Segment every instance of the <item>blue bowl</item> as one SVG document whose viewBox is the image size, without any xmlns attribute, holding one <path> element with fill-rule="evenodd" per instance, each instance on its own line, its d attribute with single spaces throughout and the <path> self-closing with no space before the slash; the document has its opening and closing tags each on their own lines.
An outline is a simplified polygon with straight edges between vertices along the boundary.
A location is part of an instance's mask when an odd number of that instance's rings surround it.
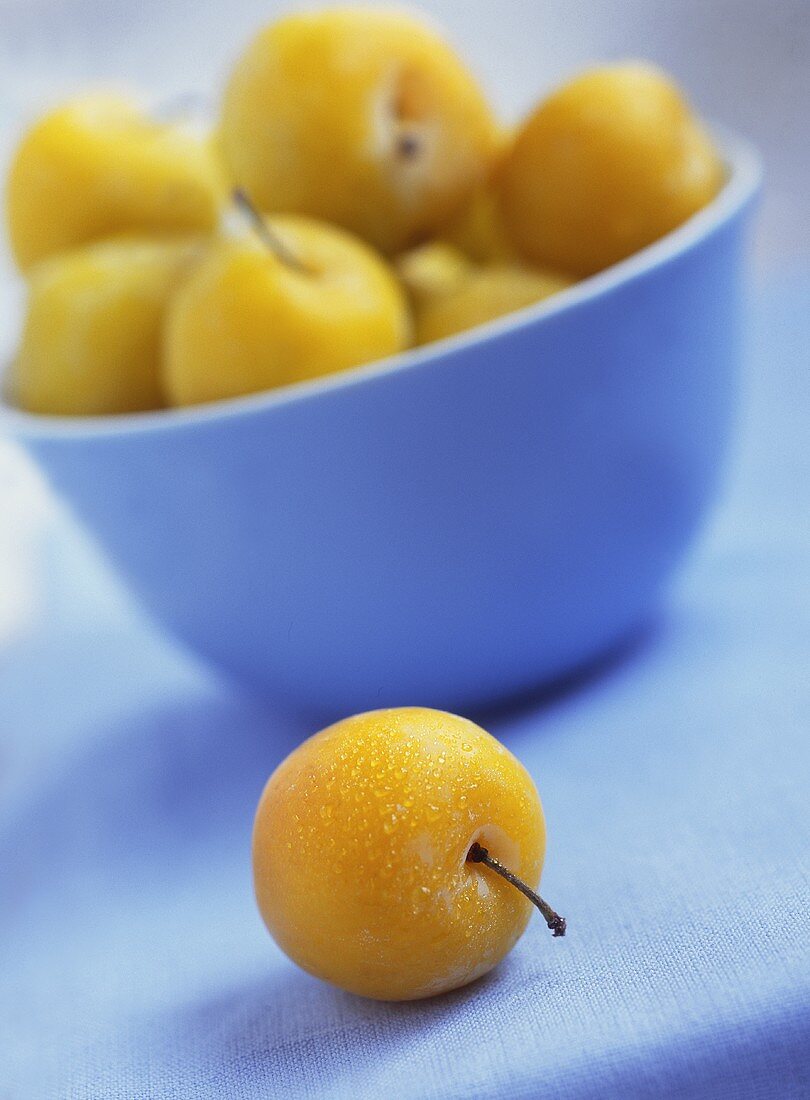
<svg viewBox="0 0 810 1100">
<path fill-rule="evenodd" d="M 295 710 L 329 717 L 379 705 L 423 704 L 463 710 L 539 686 L 571 671 L 618 643 L 653 611 L 712 500 L 727 440 L 734 396 L 744 269 L 744 233 L 761 176 L 757 158 L 743 142 L 723 141 L 730 176 L 716 201 L 667 238 L 548 301 L 470 333 L 376 364 L 282 390 L 199 408 L 87 420 L 40 417 L 4 407 L 4 425 L 24 444 L 154 617 L 205 658 Z"/>
</svg>

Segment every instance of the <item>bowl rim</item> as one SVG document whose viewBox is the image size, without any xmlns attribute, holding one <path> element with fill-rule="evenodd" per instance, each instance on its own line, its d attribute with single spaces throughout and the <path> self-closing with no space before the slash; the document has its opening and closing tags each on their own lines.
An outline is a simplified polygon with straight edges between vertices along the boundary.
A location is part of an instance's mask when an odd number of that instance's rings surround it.
<svg viewBox="0 0 810 1100">
<path fill-rule="evenodd" d="M 393 374 L 428 366 L 470 346 L 485 343 L 508 331 L 570 311 L 639 278 L 656 267 L 675 260 L 736 215 L 758 191 L 762 177 L 762 160 L 752 143 L 720 126 L 712 126 L 712 132 L 729 173 L 723 187 L 711 202 L 671 232 L 623 260 L 554 294 L 549 298 L 466 331 L 415 349 L 407 349 L 386 358 L 314 379 L 286 385 L 274 389 L 193 406 L 87 417 L 30 413 L 11 404 L 4 392 L 12 363 L 5 364 L 0 380 L 0 428 L 18 440 L 73 440 L 97 437 L 117 437 L 195 427 L 319 399 L 335 391 L 363 385 Z"/>
</svg>

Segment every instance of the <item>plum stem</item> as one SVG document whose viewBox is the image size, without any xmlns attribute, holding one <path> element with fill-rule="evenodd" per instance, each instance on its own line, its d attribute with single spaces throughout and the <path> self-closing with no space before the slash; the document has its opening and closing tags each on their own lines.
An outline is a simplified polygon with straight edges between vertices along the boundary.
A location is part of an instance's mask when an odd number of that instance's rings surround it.
<svg viewBox="0 0 810 1100">
<path fill-rule="evenodd" d="M 236 187 L 232 193 L 232 198 L 235 205 L 245 217 L 261 241 L 282 263 L 301 274 L 312 275 L 311 271 L 288 247 L 278 234 L 273 231 L 246 191 L 242 188 Z"/>
<path fill-rule="evenodd" d="M 467 861 L 475 863 L 482 863 L 498 874 L 515 887 L 539 909 L 554 937 L 565 936 L 567 923 L 565 919 L 557 914 L 543 899 L 515 874 L 490 855 L 488 849 L 474 841 L 467 854 Z"/>
</svg>

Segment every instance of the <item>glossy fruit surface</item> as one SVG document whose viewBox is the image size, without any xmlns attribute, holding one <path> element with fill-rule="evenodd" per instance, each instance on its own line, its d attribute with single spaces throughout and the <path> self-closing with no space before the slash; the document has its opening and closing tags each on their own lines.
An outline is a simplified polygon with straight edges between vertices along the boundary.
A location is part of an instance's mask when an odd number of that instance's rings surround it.
<svg viewBox="0 0 810 1100">
<path fill-rule="evenodd" d="M 33 412 L 66 415 L 99 415 L 155 409 L 164 405 L 160 376 L 162 323 L 168 301 L 200 251 L 199 240 L 108 240 L 53 257 L 36 266 L 30 274 L 27 310 L 20 349 L 14 365 L 14 384 L 17 399 L 22 407 Z"/>
<path fill-rule="evenodd" d="M 256 894 L 264 922 L 281 948 L 304 969 L 349 991 L 374 998 L 396 1000 L 426 997 L 460 987 L 490 970 L 508 953 L 524 930 L 533 908 L 521 894 L 485 867 L 465 861 L 472 842 L 479 841 L 534 888 L 540 879 L 545 847 L 545 824 L 537 792 L 527 771 L 505 747 L 474 723 L 450 714 L 420 707 L 368 712 L 335 724 L 303 743 L 275 770 L 262 795 L 254 828 L 253 851 Z"/>
<path fill-rule="evenodd" d="M 538 302 L 572 285 L 572 280 L 555 273 L 539 271 L 515 265 L 502 264 L 474 269 L 445 293 L 438 294 L 423 302 L 415 311 L 415 334 L 417 343 L 424 344 L 470 329 Z"/>
<path fill-rule="evenodd" d="M 132 102 L 118 96 L 94 94 L 71 101 L 39 120 L 25 136 L 12 161 L 7 186 L 7 222 L 14 256 L 21 270 L 54 253 L 106 237 L 123 234 L 155 234 L 213 230 L 224 196 L 224 181 L 209 143 L 178 126 L 159 123 L 147 118 Z"/>
<path fill-rule="evenodd" d="M 300 216 L 275 216 L 266 222 L 294 262 L 287 262 L 253 232 L 218 239 L 173 300 L 166 322 L 165 355 L 165 389 L 172 405 L 193 404 L 247 394 L 324 375 L 391 355 L 405 348 L 410 340 L 410 318 L 404 295 L 390 268 L 372 249 L 352 235 L 327 224 Z"/>
<path fill-rule="evenodd" d="M 499 200 L 499 179 L 502 165 L 509 154 L 514 137 L 513 130 L 502 130 L 499 135 L 498 146 L 486 178 L 477 185 L 465 203 L 440 230 L 439 236 L 441 240 L 458 248 L 473 261 L 482 264 L 511 262 L 517 259 L 516 249 L 506 230 Z"/>
<path fill-rule="evenodd" d="M 457 248 L 445 242 L 435 241 L 412 250 L 397 258 L 395 270 L 411 301 L 416 308 L 453 290 L 460 285 L 473 268 L 468 258 Z"/>
<path fill-rule="evenodd" d="M 263 211 L 301 212 L 329 220 L 354 231 L 385 252 L 394 253 L 421 242 L 459 208 L 486 174 L 498 140 L 494 121 L 477 83 L 449 46 L 430 27 L 402 12 L 341 8 L 287 17 L 261 31 L 238 61 L 224 94 L 219 144 L 234 181 L 245 188 Z"/>
<path fill-rule="evenodd" d="M 582 276 L 592 274 L 636 252 L 678 226 L 713 198 L 724 181 L 724 169 L 711 140 L 675 85 L 663 73 L 648 64 L 634 63 L 606 67 L 585 73 L 559 89 L 541 103 L 520 128 L 499 175 L 501 207 L 506 228 L 520 254 L 531 261 Z"/>
</svg>

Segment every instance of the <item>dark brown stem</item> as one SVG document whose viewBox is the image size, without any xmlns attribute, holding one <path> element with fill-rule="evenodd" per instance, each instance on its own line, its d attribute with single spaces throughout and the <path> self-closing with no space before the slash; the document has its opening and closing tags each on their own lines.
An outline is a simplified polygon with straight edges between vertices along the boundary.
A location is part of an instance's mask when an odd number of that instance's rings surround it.
<svg viewBox="0 0 810 1100">
<path fill-rule="evenodd" d="M 262 242 L 282 263 L 301 274 L 312 275 L 311 271 L 287 246 L 284 242 L 270 227 L 245 190 L 241 188 L 235 188 L 232 193 L 232 198 L 235 205 L 245 217 Z"/>
<path fill-rule="evenodd" d="M 482 863 L 498 874 L 515 887 L 522 893 L 539 909 L 554 937 L 564 936 L 566 932 L 566 920 L 555 912 L 542 898 L 525 883 L 496 859 L 489 854 L 488 850 L 474 841 L 467 854 L 467 861 L 475 863 Z"/>
</svg>

